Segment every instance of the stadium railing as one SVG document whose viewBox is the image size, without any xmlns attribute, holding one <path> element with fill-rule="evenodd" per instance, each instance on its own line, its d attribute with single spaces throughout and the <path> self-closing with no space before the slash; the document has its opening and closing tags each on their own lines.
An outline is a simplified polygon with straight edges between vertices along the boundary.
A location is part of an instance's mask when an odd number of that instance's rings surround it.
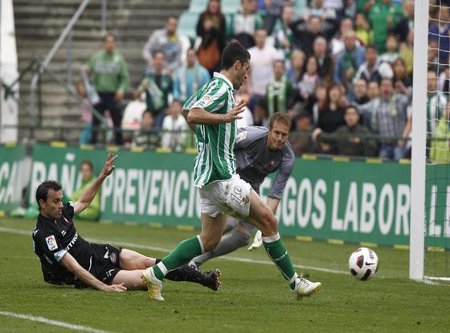
<svg viewBox="0 0 450 333">
<path fill-rule="evenodd" d="M 45 142 L 58 141 L 65 142 L 71 145 L 78 145 L 79 133 L 85 128 L 81 125 L 45 126 L 17 125 L 19 126 L 10 126 L 20 130 L 22 134 L 21 137 L 21 143 Z M 364 148 L 364 153 L 359 157 L 378 157 L 377 153 L 372 150 L 374 140 L 378 146 L 382 143 L 389 143 L 403 140 L 408 147 L 411 138 L 396 137 L 392 136 L 390 137 L 373 134 L 358 135 Z M 111 145 L 110 138 L 113 137 L 114 132 L 121 131 L 126 141 L 125 148 L 131 146 L 131 142 L 134 134 L 138 130 L 124 129 L 115 129 L 103 125 L 99 128 L 100 136 L 98 146 Z M 339 135 L 322 133 L 316 141 L 311 143 L 317 146 L 319 142 L 324 142 L 333 145 L 337 144 L 339 141 L 354 137 L 354 135 Z M 185 131 L 186 137 L 182 146 L 186 152 L 193 152 L 196 148 L 195 138 L 191 131 Z M 292 143 L 296 139 L 307 139 L 311 138 L 311 134 L 291 131 L 289 139 Z M 164 133 L 172 132 L 178 134 L 184 131 L 169 131 L 158 129 L 152 129 L 147 132 L 150 135 L 160 134 L 161 138 Z M 40 133 L 45 133 L 48 132 L 55 133 L 50 139 L 42 139 Z M 448 138 L 435 138 L 429 137 L 427 142 L 448 141 Z M 326 155 L 345 156 L 337 154 L 324 154 Z M 314 149 L 307 153 L 311 153 L 315 154 Z M 323 154 L 317 153 L 319 156 Z M 164 149 L 165 153 L 168 150 Z"/>
</svg>

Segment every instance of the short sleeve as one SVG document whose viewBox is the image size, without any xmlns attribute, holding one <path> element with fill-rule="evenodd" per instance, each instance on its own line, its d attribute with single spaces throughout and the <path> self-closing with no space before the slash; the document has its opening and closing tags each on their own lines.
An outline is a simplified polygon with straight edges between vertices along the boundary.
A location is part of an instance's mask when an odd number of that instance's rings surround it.
<svg viewBox="0 0 450 333">
<path fill-rule="evenodd" d="M 59 263 L 64 256 L 68 251 L 61 245 L 60 241 L 55 233 L 48 233 L 38 230 L 33 234 L 33 239 L 36 253 L 40 254 L 44 256 L 45 260 L 49 261 L 53 264 L 55 263 Z"/>
<path fill-rule="evenodd" d="M 212 113 L 216 113 L 220 112 L 223 108 L 228 99 L 228 90 L 226 84 L 218 83 L 211 85 L 199 99 L 193 104 L 191 108 L 201 108 L 207 111 Z"/>
</svg>

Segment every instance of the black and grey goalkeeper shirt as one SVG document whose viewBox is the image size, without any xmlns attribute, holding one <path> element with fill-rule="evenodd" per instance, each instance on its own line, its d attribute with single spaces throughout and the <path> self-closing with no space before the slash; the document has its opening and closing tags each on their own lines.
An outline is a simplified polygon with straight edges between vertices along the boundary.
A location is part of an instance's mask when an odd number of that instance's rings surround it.
<svg viewBox="0 0 450 333">
<path fill-rule="evenodd" d="M 249 183 L 257 193 L 266 176 L 277 171 L 278 171 L 268 196 L 280 200 L 282 196 L 286 183 L 292 171 L 294 162 L 295 156 L 290 144 L 286 142 L 282 149 L 277 151 L 269 149 L 267 145 L 269 131 L 266 127 L 252 126 L 239 129 L 236 137 L 234 150 L 236 159 L 237 171 L 240 177 Z"/>
<path fill-rule="evenodd" d="M 74 208 L 69 204 L 65 204 L 63 208 L 61 218 L 56 220 L 47 218 L 39 214 L 35 230 L 33 232 L 33 245 L 34 251 L 40 259 L 42 271 L 46 282 L 57 284 L 72 284 L 74 279 L 73 274 L 68 271 L 59 263 L 63 256 L 68 252 L 76 259 L 79 264 L 88 271 L 91 265 L 92 249 L 90 243 L 83 239 L 78 233 L 73 222 Z"/>
</svg>

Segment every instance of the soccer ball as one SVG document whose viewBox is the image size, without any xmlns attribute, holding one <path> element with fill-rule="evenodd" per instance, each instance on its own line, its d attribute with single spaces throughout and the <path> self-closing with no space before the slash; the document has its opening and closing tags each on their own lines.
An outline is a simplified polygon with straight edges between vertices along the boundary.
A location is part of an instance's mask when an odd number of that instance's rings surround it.
<svg viewBox="0 0 450 333">
<path fill-rule="evenodd" d="M 378 257 L 376 253 L 372 250 L 366 247 L 360 247 L 351 254 L 349 260 L 349 269 L 351 274 L 356 278 L 360 280 L 365 281 L 373 277 L 378 269 Z"/>
</svg>

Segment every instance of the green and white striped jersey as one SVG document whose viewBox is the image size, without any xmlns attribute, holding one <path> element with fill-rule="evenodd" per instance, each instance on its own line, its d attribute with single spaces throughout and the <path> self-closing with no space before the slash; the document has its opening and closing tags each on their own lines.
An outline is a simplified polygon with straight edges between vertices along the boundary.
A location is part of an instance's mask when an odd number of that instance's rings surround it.
<svg viewBox="0 0 450 333">
<path fill-rule="evenodd" d="M 234 121 L 232 122 L 213 125 L 197 125 L 195 133 L 197 140 L 198 154 L 195 160 L 194 169 L 194 186 L 201 187 L 214 181 L 230 179 L 236 172 L 236 165 L 234 153 L 234 145 L 236 133 L 236 126 Z M 235 102 L 232 83 L 223 75 L 219 73 L 214 73 L 214 77 L 209 82 L 203 86 L 185 102 L 183 109 L 189 110 L 193 108 L 201 108 L 209 112 L 224 114 L 235 107 Z"/>
</svg>

